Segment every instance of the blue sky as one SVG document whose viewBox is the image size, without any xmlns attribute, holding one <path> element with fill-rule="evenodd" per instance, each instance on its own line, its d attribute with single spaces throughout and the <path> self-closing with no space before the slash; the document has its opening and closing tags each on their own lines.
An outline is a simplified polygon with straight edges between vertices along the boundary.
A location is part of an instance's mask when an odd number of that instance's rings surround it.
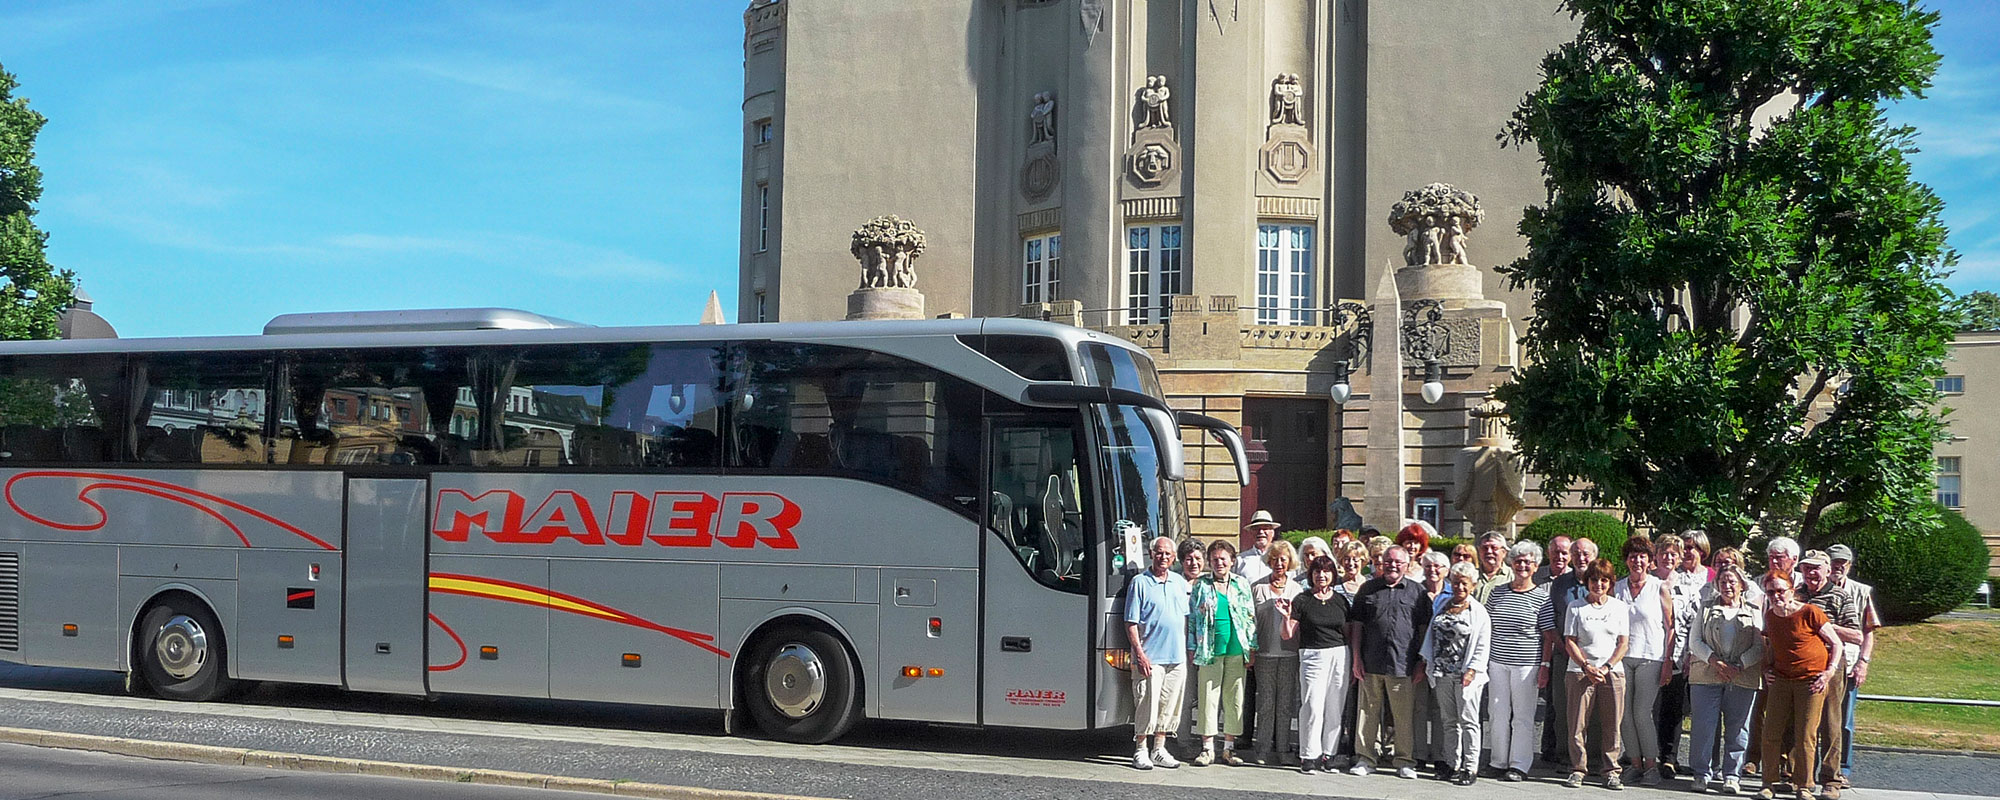
<svg viewBox="0 0 2000 800">
<path fill-rule="evenodd" d="M 693 322 L 711 289 L 719 290 L 733 320 L 738 229 L 742 0 L 669 0 L 551 4 L 506 1 L 408 4 L 230 2 L 226 0 L 38 0 L 0 5 L 0 64 L 20 78 L 20 95 L 50 119 L 37 144 L 46 184 L 38 222 L 51 235 L 50 260 L 75 272 L 102 312 L 127 336 L 255 333 L 272 315 L 296 311 L 493 305 L 525 308 L 600 325 Z M 1918 175 L 1942 194 L 1962 261 L 1954 289 L 2000 289 L 2000 180 L 2000 23 L 1989 0 L 1948 0 L 1936 42 L 1947 58 L 1930 99 L 1895 108 L 1893 119 L 1921 127 Z"/>
</svg>

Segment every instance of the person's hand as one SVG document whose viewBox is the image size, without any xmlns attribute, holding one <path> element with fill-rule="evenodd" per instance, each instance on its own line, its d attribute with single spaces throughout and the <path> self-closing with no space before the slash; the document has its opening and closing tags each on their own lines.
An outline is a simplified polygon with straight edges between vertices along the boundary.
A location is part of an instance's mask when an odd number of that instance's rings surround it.
<svg viewBox="0 0 2000 800">
<path fill-rule="evenodd" d="M 1664 687 L 1670 684 L 1675 674 L 1670 665 L 1664 665 L 1660 671 L 1659 686 Z"/>
<path fill-rule="evenodd" d="M 1816 675 L 1810 685 L 1810 692 L 1817 694 L 1825 691 L 1830 681 L 1830 671 L 1826 672 L 1822 672 Z"/>
<path fill-rule="evenodd" d="M 1854 668 L 1850 673 L 1850 677 L 1854 686 L 1858 687 L 1866 681 L 1868 673 L 1868 661 L 1861 661 L 1856 664 Z"/>
<path fill-rule="evenodd" d="M 1150 676 L 1153 666 L 1150 660 L 1142 649 L 1136 649 L 1134 652 L 1134 664 L 1140 676 Z"/>
<path fill-rule="evenodd" d="M 1544 665 L 1537 669 L 1537 690 L 1549 688 L 1551 667 Z"/>
<path fill-rule="evenodd" d="M 1362 667 L 1357 659 L 1353 664 L 1351 670 L 1353 680 L 1357 683 L 1363 680 L 1364 676 Z"/>
<path fill-rule="evenodd" d="M 1426 681 L 1427 672 L 1419 671 L 1412 676 L 1412 683 L 1419 686 L 1423 685 Z"/>
<path fill-rule="evenodd" d="M 1712 659 L 1711 662 L 1719 674 L 1725 682 L 1733 682 L 1742 671 L 1741 669 L 1727 663 Z"/>
<path fill-rule="evenodd" d="M 1246 654 L 1245 657 L 1245 669 L 1254 669 L 1255 659 L 1254 655 Z"/>
<path fill-rule="evenodd" d="M 1461 682 L 1461 687 L 1470 687 L 1473 683 L 1477 675 L 1475 670 L 1467 669 L 1463 675 Z"/>
<path fill-rule="evenodd" d="M 1278 598 L 1275 602 L 1275 606 L 1280 615 L 1287 618 L 1291 617 L 1292 606 L 1291 601 L 1286 598 Z"/>
</svg>

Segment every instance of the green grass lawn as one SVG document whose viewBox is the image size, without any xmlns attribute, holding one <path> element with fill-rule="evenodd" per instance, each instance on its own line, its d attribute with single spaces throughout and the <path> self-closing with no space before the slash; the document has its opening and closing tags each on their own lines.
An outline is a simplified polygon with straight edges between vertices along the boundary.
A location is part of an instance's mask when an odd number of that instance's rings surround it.
<svg viewBox="0 0 2000 800">
<path fill-rule="evenodd" d="M 1870 694 L 2000 700 L 2000 614 L 1990 620 L 1944 619 L 1877 630 L 1877 641 L 1868 682 L 1862 686 L 1862 693 Z M 1862 744 L 2000 752 L 2000 709 L 1862 701 L 1856 711 L 1856 742 Z"/>
</svg>

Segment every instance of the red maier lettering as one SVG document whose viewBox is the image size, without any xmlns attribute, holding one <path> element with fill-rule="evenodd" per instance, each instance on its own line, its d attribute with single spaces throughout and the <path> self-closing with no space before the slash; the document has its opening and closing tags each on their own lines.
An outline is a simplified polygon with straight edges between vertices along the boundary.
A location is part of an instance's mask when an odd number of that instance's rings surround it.
<svg viewBox="0 0 2000 800">
<path fill-rule="evenodd" d="M 658 492 L 653 495 L 653 514 L 650 524 L 652 532 L 648 538 L 661 545 L 672 547 L 711 547 L 713 540 L 713 525 L 719 504 L 716 498 L 705 493 L 693 492 Z"/>
<path fill-rule="evenodd" d="M 518 541 L 528 543 L 552 543 L 559 538 L 572 538 L 585 545 L 603 545 L 604 538 L 588 502 L 574 491 L 560 490 L 552 493 L 525 522 L 517 538 L 504 539 L 489 533 L 496 541 Z"/>
<path fill-rule="evenodd" d="M 652 505 L 646 497 L 636 492 L 626 491 L 617 491 L 612 494 L 611 504 L 606 516 L 605 527 L 606 539 L 615 544 L 629 546 L 644 544 Z"/>
<path fill-rule="evenodd" d="M 762 492 L 730 492 L 722 494 L 720 522 L 716 529 L 716 540 L 735 548 L 750 548 L 760 541 L 774 549 L 798 549 L 791 530 L 802 518 L 802 511 L 797 505 L 777 494 Z"/>
<path fill-rule="evenodd" d="M 472 497 L 467 491 L 455 489 L 442 489 L 438 494 L 433 524 L 433 534 L 447 541 L 464 542 L 474 528 L 491 537 L 497 532 L 509 532 L 518 530 L 524 502 L 520 496 L 508 490 L 491 490 Z"/>
</svg>

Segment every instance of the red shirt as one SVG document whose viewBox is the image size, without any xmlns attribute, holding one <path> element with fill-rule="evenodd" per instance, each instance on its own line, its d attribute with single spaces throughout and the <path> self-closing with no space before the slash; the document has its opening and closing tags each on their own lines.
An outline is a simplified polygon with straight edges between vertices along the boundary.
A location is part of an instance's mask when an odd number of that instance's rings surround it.
<svg viewBox="0 0 2000 800">
<path fill-rule="evenodd" d="M 1779 678 L 1789 680 L 1810 680 L 1827 669 L 1832 652 L 1817 632 L 1830 621 L 1823 610 L 1808 603 L 1797 613 L 1789 617 L 1781 616 L 1770 610 L 1765 611 L 1765 633 L 1768 643 L 1767 652 L 1771 665 Z"/>
</svg>

